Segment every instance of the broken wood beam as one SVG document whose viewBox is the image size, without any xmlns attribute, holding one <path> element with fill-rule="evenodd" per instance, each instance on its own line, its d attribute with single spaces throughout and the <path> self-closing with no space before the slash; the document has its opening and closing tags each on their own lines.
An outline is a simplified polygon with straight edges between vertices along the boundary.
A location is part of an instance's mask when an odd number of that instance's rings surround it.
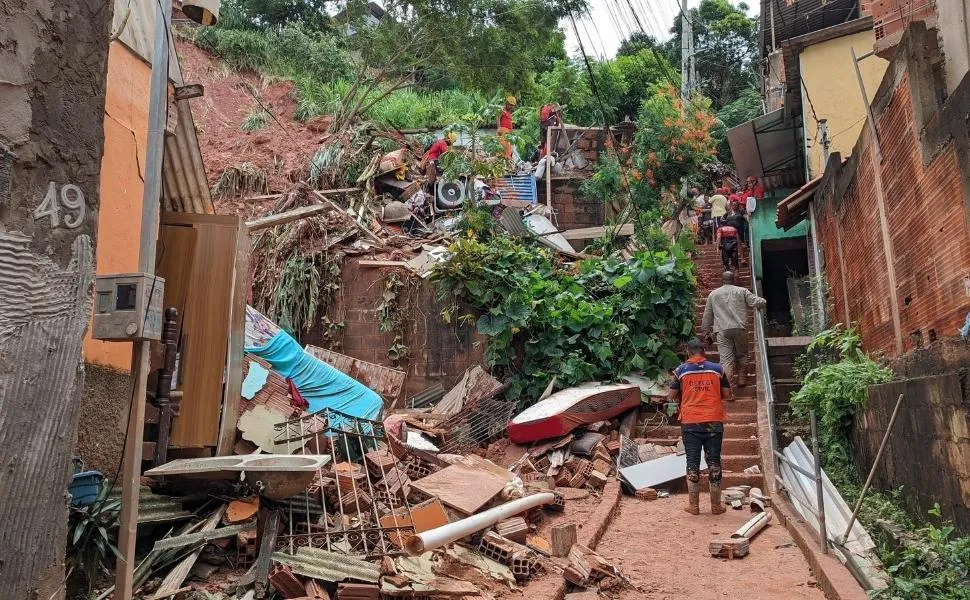
<svg viewBox="0 0 970 600">
<path fill-rule="evenodd" d="M 564 557 L 568 556 L 570 551 L 577 540 L 577 526 L 572 523 L 567 524 L 562 524 L 553 526 L 550 533 L 551 553 L 554 557 Z"/>
<path fill-rule="evenodd" d="M 269 572 L 271 564 L 271 558 L 275 549 L 275 545 L 281 519 L 281 512 L 278 508 L 270 510 L 263 526 L 258 555 L 253 567 L 255 592 L 256 598 L 264 598 L 267 594 Z"/>
<path fill-rule="evenodd" d="M 334 209 L 326 204 L 317 204 L 301 207 L 281 213 L 268 215 L 245 222 L 247 227 L 251 233 L 261 230 L 289 223 L 298 220 L 330 212 Z"/>
<path fill-rule="evenodd" d="M 363 233 L 377 243 L 383 246 L 383 241 L 375 234 L 357 220 L 357 216 L 352 212 L 346 209 L 344 209 L 318 191 L 314 190 L 313 192 L 316 196 L 335 209 L 344 214 L 350 217 L 355 226 Z"/>
</svg>

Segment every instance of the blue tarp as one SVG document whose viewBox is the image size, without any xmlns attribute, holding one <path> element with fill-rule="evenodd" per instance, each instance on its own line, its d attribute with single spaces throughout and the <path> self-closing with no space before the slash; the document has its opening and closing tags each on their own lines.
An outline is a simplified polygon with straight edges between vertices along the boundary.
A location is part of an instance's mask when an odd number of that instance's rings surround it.
<svg viewBox="0 0 970 600">
<path fill-rule="evenodd" d="M 293 337 L 284 331 L 279 331 L 265 346 L 246 347 L 246 351 L 268 362 L 281 376 L 291 379 L 302 396 L 309 404 L 309 412 L 315 412 L 329 408 L 353 417 L 370 420 L 377 420 L 383 407 L 383 401 L 379 395 L 356 380 L 305 352 Z"/>
</svg>

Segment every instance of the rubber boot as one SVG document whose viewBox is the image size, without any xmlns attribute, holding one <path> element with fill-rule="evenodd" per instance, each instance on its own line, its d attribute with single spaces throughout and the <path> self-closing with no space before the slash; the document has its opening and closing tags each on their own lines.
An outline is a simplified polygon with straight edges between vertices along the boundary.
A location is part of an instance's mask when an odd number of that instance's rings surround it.
<svg viewBox="0 0 970 600">
<path fill-rule="evenodd" d="M 711 510 L 712 514 L 716 515 L 724 513 L 726 510 L 722 500 L 721 486 L 720 482 L 715 483 L 711 481 L 710 486 L 710 492 Z"/>
<path fill-rule="evenodd" d="M 684 508 L 685 511 L 693 515 L 698 515 L 700 512 L 699 504 L 700 482 L 693 482 L 689 480 L 687 481 L 688 493 L 688 503 Z"/>
</svg>

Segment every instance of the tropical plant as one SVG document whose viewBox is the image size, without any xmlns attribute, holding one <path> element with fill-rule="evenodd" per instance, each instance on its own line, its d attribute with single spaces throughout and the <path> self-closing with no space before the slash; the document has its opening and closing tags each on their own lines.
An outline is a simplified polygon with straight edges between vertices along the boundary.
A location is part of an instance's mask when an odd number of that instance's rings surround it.
<svg viewBox="0 0 970 600">
<path fill-rule="evenodd" d="M 431 274 L 442 296 L 455 301 L 441 316 L 447 321 L 456 318 L 475 323 L 478 332 L 489 337 L 486 358 L 501 378 L 509 382 L 508 397 L 518 399 L 523 406 L 534 402 L 554 375 L 561 387 L 593 380 L 610 380 L 636 370 L 654 378 L 677 364 L 676 348 L 693 330 L 692 298 L 695 285 L 692 262 L 676 247 L 667 252 L 639 252 L 627 263 L 611 257 L 582 260 L 574 271 L 561 267 L 545 247 L 530 247 L 502 235 L 485 242 L 472 238 L 461 239 L 450 247 L 453 256 Z M 466 307 L 471 311 L 458 316 L 458 306 Z"/>
<path fill-rule="evenodd" d="M 117 534 L 121 505 L 121 499 L 109 499 L 110 485 L 105 479 L 96 498 L 90 505 L 83 507 L 70 507 L 68 519 L 68 533 L 67 558 L 68 568 L 80 574 L 90 588 L 97 580 L 100 573 L 106 573 L 120 553 L 116 545 Z"/>
</svg>

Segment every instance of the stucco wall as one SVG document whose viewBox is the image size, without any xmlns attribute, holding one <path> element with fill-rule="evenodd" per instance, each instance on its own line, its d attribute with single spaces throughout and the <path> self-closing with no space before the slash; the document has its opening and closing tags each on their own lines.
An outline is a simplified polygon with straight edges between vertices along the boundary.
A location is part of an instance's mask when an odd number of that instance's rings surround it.
<svg viewBox="0 0 970 600">
<path fill-rule="evenodd" d="M 101 173 L 102 200 L 98 216 L 99 242 L 96 251 L 96 270 L 98 274 L 134 272 L 138 270 L 138 256 L 141 212 L 148 124 L 148 107 L 151 67 L 116 40 L 111 43 L 109 51 L 104 127 L 105 142 Z M 91 339 L 90 328 L 84 339 L 85 362 L 129 371 L 131 358 L 131 344 L 120 342 L 104 342 Z"/>
<path fill-rule="evenodd" d="M 799 55 L 800 71 L 804 87 L 802 91 L 803 118 L 805 133 L 808 180 L 823 173 L 825 167 L 824 154 L 818 120 L 827 120 L 829 144 L 829 151 L 849 155 L 865 122 L 866 112 L 862 99 L 855 70 L 852 64 L 850 49 L 854 49 L 857 57 L 871 52 L 874 44 L 874 34 L 872 29 L 815 44 L 806 48 Z M 876 56 L 871 56 L 859 62 L 869 101 L 871 102 L 887 68 L 888 62 Z"/>
<path fill-rule="evenodd" d="M 774 191 L 758 204 L 756 211 L 750 217 L 749 226 L 754 246 L 755 254 L 754 274 L 757 279 L 763 279 L 761 242 L 767 240 L 783 239 L 807 236 L 809 226 L 805 220 L 788 231 L 778 228 L 775 223 L 778 202 L 794 190 L 782 189 Z"/>
<path fill-rule="evenodd" d="M 938 34 L 940 45 L 944 58 L 944 69 L 948 93 L 953 93 L 970 68 L 970 0 L 936 0 L 935 4 L 938 17 L 937 22 Z"/>
</svg>

